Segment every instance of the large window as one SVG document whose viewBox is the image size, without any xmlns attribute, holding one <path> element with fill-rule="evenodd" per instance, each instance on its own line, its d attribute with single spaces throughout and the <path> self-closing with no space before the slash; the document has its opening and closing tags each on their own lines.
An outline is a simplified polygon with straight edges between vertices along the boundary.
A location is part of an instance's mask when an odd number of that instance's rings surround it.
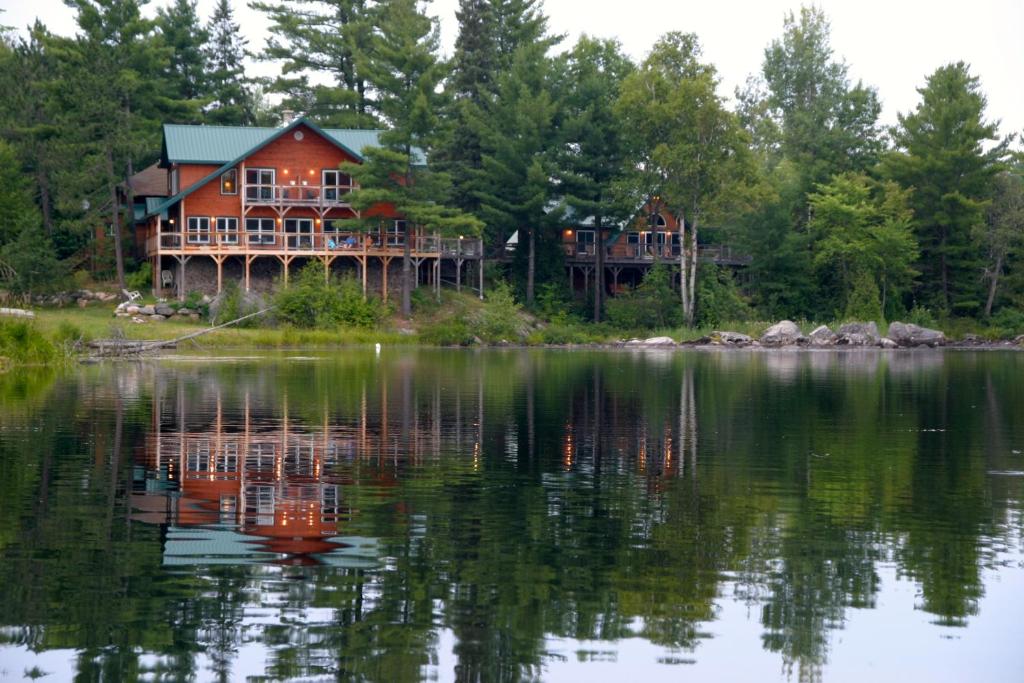
<svg viewBox="0 0 1024 683">
<path fill-rule="evenodd" d="M 216 220 L 216 230 L 218 237 L 218 242 L 222 244 L 238 244 L 238 219 L 234 217 L 218 217 Z"/>
<path fill-rule="evenodd" d="M 274 199 L 274 193 L 275 173 L 274 169 L 251 168 L 245 170 L 246 194 L 246 199 L 253 201 L 269 201 Z"/>
<path fill-rule="evenodd" d="M 324 169 L 322 173 L 323 196 L 325 201 L 340 201 L 344 195 L 351 191 L 352 187 L 352 181 L 350 176 L 338 170 L 332 170 Z"/>
<path fill-rule="evenodd" d="M 249 244 L 256 245 L 271 245 L 275 243 L 275 220 L 272 218 L 247 218 L 245 222 L 245 230 L 248 236 Z"/>
<path fill-rule="evenodd" d="M 576 234 L 577 250 L 577 254 L 594 254 L 594 248 L 595 234 L 593 230 L 577 230 Z"/>
<path fill-rule="evenodd" d="M 208 244 L 210 240 L 210 217 L 189 217 L 187 223 L 187 242 L 193 244 Z"/>
<path fill-rule="evenodd" d="M 312 247 L 312 239 L 313 223 L 312 219 L 285 219 L 284 224 L 284 228 L 287 238 L 287 247 L 297 249 L 307 249 Z"/>
<path fill-rule="evenodd" d="M 385 224 L 385 243 L 387 247 L 391 247 L 404 246 L 406 237 L 406 233 L 407 225 L 405 220 L 395 220 Z"/>
<path fill-rule="evenodd" d="M 220 179 L 221 191 L 221 195 L 237 195 L 237 169 L 231 169 L 222 175 Z"/>
</svg>

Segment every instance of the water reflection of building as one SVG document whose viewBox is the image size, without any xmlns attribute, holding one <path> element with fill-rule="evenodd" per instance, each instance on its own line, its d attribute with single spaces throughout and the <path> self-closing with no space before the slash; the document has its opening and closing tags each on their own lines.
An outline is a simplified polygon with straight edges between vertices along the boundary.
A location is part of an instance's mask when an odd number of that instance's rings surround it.
<svg viewBox="0 0 1024 683">
<path fill-rule="evenodd" d="M 360 565 L 373 559 L 373 543 L 346 533 L 347 522 L 358 512 L 345 499 L 344 491 L 358 472 L 361 482 L 387 488 L 395 483 L 400 462 L 439 454 L 441 442 L 440 402 L 434 404 L 435 412 L 425 416 L 401 397 L 391 407 L 386 393 L 370 399 L 364 391 L 356 414 L 330 420 L 324 403 L 320 420 L 291 417 L 286 393 L 271 400 L 258 391 L 228 399 L 223 396 L 221 383 L 211 382 L 198 387 L 179 381 L 175 386 L 154 392 L 151 430 L 136 463 L 133 505 L 136 520 L 166 525 L 165 562 L 171 564 L 245 563 L 266 561 Z M 469 421 L 470 433 L 456 435 L 455 441 L 479 452 L 479 433 Z M 195 394 L 211 397 L 197 402 Z"/>
</svg>

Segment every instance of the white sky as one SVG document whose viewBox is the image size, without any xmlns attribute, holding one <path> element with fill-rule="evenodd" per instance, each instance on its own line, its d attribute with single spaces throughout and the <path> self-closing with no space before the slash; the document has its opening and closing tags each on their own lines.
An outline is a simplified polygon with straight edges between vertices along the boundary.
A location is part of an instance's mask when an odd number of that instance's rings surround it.
<svg viewBox="0 0 1024 683">
<path fill-rule="evenodd" d="M 876 87 L 883 102 L 883 123 L 896 123 L 896 113 L 911 111 L 919 100 L 916 88 L 923 86 L 925 77 L 943 64 L 962 60 L 970 64 L 972 74 L 979 76 L 988 100 L 988 119 L 1001 121 L 1001 133 L 1024 132 L 1024 2 L 1013 0 L 817 0 L 831 21 L 833 52 L 849 64 L 851 78 Z M 581 32 L 600 37 L 616 37 L 633 59 L 642 59 L 651 43 L 662 33 L 672 30 L 697 33 L 704 48 L 706 59 L 716 65 L 722 78 L 721 93 L 728 96 L 752 74 L 759 71 L 767 43 L 781 35 L 784 13 L 799 10 L 800 0 L 638 0 L 546 0 L 545 9 L 552 31 L 569 34 L 566 43 L 570 45 Z M 53 32 L 69 34 L 74 31 L 74 13 L 59 0 L 0 0 L 0 23 L 22 28 L 39 16 Z M 249 8 L 244 0 L 233 0 L 236 14 L 252 50 L 260 48 L 266 39 L 266 22 L 261 13 Z M 450 55 L 457 31 L 454 13 L 459 0 L 434 0 L 431 11 L 441 19 L 444 50 Z M 216 0 L 198 0 L 204 21 L 210 14 Z M 145 10 L 151 14 L 168 0 L 155 0 Z M 254 66 L 259 74 L 274 70 L 269 64 Z"/>
</svg>

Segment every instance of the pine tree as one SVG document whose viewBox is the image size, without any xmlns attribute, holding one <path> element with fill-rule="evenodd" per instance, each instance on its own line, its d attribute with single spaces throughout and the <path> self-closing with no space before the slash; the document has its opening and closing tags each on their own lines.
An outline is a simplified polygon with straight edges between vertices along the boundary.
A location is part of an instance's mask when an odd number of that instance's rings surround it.
<svg viewBox="0 0 1024 683">
<path fill-rule="evenodd" d="M 614 110 L 622 81 L 634 68 L 615 41 L 593 39 L 583 36 L 573 49 L 558 60 L 556 81 L 564 90 L 559 94 L 564 116 L 558 148 L 561 153 L 557 164 L 565 198 L 580 216 L 594 216 L 596 252 L 593 320 L 600 322 L 604 289 L 604 246 L 601 234 L 603 227 L 628 217 L 629 212 L 637 207 L 624 203 L 616 191 L 616 186 L 625 176 L 628 151 L 620 120 Z"/>
<path fill-rule="evenodd" d="M 479 134 L 483 153 L 477 197 L 480 202 L 480 215 L 487 224 L 489 244 L 503 244 L 515 230 L 519 230 L 520 246 L 526 243 L 524 292 L 527 305 L 533 305 L 537 278 L 538 242 L 559 221 L 546 210 L 559 198 L 555 180 L 557 165 L 558 106 L 552 93 L 552 63 L 545 55 L 545 47 L 540 44 L 522 47 L 516 54 L 511 69 L 499 77 L 495 93 L 491 95 L 482 109 L 476 111 L 469 123 Z M 517 261 L 522 252 L 517 248 Z"/>
<path fill-rule="evenodd" d="M 363 127 L 377 124 L 375 100 L 363 69 L 370 43 L 376 31 L 377 13 L 370 0 L 294 0 L 288 3 L 254 2 L 251 6 L 268 14 L 272 36 L 262 54 L 263 59 L 278 60 L 282 63 L 282 74 L 271 83 L 271 90 L 286 95 L 281 107 L 303 112 L 322 124 L 343 127 Z M 322 75 L 329 75 L 334 82 L 326 86 L 315 82 Z"/>
<path fill-rule="evenodd" d="M 438 87 L 445 75 L 445 66 L 438 58 L 439 29 L 436 20 L 429 18 L 420 10 L 417 0 L 393 0 L 382 8 L 378 32 L 374 34 L 364 66 L 364 76 L 378 94 L 378 109 L 389 127 L 381 136 L 382 147 L 364 150 L 364 163 L 345 165 L 361 187 L 350 196 L 353 205 L 363 210 L 380 205 L 389 205 L 418 232 L 434 231 L 450 234 L 477 234 L 481 226 L 478 220 L 444 206 L 451 187 L 447 176 L 430 170 L 423 157 L 434 145 L 437 134 Z M 401 312 L 407 318 L 411 313 L 411 296 L 412 286 L 411 236 L 407 231 L 403 250 Z"/>
<path fill-rule="evenodd" d="M 994 176 L 999 172 L 1009 140 L 999 141 L 996 124 L 984 121 L 985 98 L 977 78 L 970 75 L 967 65 L 962 62 L 941 67 L 928 77 L 926 85 L 919 90 L 922 98 L 914 112 L 900 116 L 894 139 L 898 150 L 884 160 L 883 173 L 906 188 L 912 188 L 910 203 L 914 212 L 916 233 L 921 249 L 922 277 L 918 288 L 919 300 L 947 314 L 975 315 L 982 307 L 980 247 L 973 237 L 984 221 L 986 203 L 990 195 Z"/>
<path fill-rule="evenodd" d="M 515 55 L 519 49 L 528 46 L 542 54 L 561 39 L 547 35 L 547 19 L 537 6 L 536 0 L 460 0 L 457 16 L 460 25 L 447 92 L 449 96 L 444 116 L 447 124 L 447 135 L 437 156 L 439 166 L 452 176 L 454 189 L 453 202 L 460 208 L 482 216 L 478 195 L 486 189 L 481 187 L 482 149 L 479 133 L 470 122 L 486 117 L 497 86 L 499 76 L 512 68 Z"/>
<path fill-rule="evenodd" d="M 204 48 L 208 44 L 210 36 L 199 20 L 196 0 L 174 0 L 173 4 L 158 9 L 156 21 L 156 25 L 170 51 L 170 56 L 166 81 L 172 87 L 175 99 L 196 101 L 196 114 L 206 98 L 208 91 L 208 80 Z"/>
<path fill-rule="evenodd" d="M 205 110 L 205 119 L 219 125 L 249 125 L 255 123 L 253 93 L 246 87 L 243 62 L 247 43 L 234 19 L 230 0 L 219 0 L 206 30 L 209 36 L 209 42 L 205 54 L 207 71 L 209 102 Z"/>
<path fill-rule="evenodd" d="M 134 173 L 135 168 L 151 161 L 159 148 L 160 126 L 167 119 L 180 117 L 189 111 L 188 103 L 168 97 L 169 88 L 164 79 L 169 61 L 168 51 L 155 31 L 154 22 L 142 17 L 137 0 L 74 0 L 70 4 L 76 9 L 79 32 L 74 38 L 50 37 L 46 46 L 60 65 L 54 84 L 57 100 L 63 111 L 59 124 L 63 134 L 61 144 L 68 158 L 76 158 L 76 164 L 66 167 L 60 178 L 74 200 L 65 210 L 78 212 L 71 220 L 84 230 L 92 228 L 97 213 L 111 216 L 119 287 L 124 288 L 124 259 L 122 241 L 122 205 L 116 188 Z"/>
</svg>

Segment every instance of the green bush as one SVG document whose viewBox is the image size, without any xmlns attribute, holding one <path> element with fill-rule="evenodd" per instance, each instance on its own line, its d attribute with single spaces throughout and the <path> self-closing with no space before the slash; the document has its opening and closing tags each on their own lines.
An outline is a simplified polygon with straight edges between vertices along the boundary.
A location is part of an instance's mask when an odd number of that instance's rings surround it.
<svg viewBox="0 0 1024 683">
<path fill-rule="evenodd" d="M 148 292 L 152 287 L 152 268 L 149 261 L 144 261 L 136 271 L 126 275 L 126 285 L 129 290 L 136 290 L 142 292 Z"/>
<path fill-rule="evenodd" d="M 671 286 L 672 271 L 664 264 L 656 263 L 646 273 L 639 287 L 609 299 L 606 305 L 606 312 L 608 320 L 612 325 L 621 330 L 637 331 L 663 328 L 676 327 L 682 323 L 682 310 L 679 295 Z"/>
<path fill-rule="evenodd" d="M 66 320 L 61 320 L 53 335 L 54 341 L 57 345 L 67 348 L 77 346 L 84 342 L 89 341 L 85 332 L 76 325 Z"/>
<path fill-rule="evenodd" d="M 243 291 L 237 282 L 229 282 L 223 288 L 216 302 L 216 312 L 211 321 L 216 324 L 220 324 L 238 319 L 255 312 L 258 310 L 252 301 L 248 300 Z M 255 327 L 261 323 L 260 317 L 253 317 L 236 324 L 237 327 L 248 328 Z"/>
<path fill-rule="evenodd" d="M 844 316 L 846 320 L 871 321 L 883 321 L 881 307 L 880 292 L 873 276 L 865 270 L 855 277 L 852 285 L 852 289 L 847 298 Z"/>
<path fill-rule="evenodd" d="M 934 328 L 938 326 L 937 320 L 930 310 L 925 306 L 915 305 L 907 315 L 907 322 L 923 327 Z"/>
<path fill-rule="evenodd" d="M 998 329 L 1000 336 L 1011 337 L 1024 333 L 1024 312 L 1018 309 L 1008 308 L 1003 308 L 991 317 L 989 323 L 991 327 Z"/>
<path fill-rule="evenodd" d="M 466 321 L 461 318 L 452 318 L 434 323 L 426 327 L 421 332 L 420 337 L 425 343 L 443 346 L 469 346 L 475 342 L 475 336 Z"/>
<path fill-rule="evenodd" d="M 492 285 L 490 291 L 486 294 L 485 305 L 475 315 L 473 321 L 477 330 L 477 335 L 486 341 L 492 342 L 501 341 L 516 341 L 521 339 L 525 336 L 523 332 L 524 325 L 521 315 L 521 307 L 515 302 L 511 287 L 503 281 L 498 281 Z"/>
<path fill-rule="evenodd" d="M 329 329 L 344 325 L 365 328 L 375 327 L 388 313 L 387 307 L 375 298 L 363 298 L 361 286 L 351 276 L 340 281 L 333 279 L 325 280 L 323 268 L 320 263 L 311 263 L 301 270 L 290 286 L 281 288 L 274 297 L 277 318 L 282 322 L 301 328 L 312 329 Z"/>
<path fill-rule="evenodd" d="M 742 296 L 730 270 L 713 264 L 707 264 L 702 266 L 698 276 L 696 313 L 697 313 L 697 327 L 715 327 L 726 321 L 745 321 L 754 317 L 753 310 Z"/>
</svg>

